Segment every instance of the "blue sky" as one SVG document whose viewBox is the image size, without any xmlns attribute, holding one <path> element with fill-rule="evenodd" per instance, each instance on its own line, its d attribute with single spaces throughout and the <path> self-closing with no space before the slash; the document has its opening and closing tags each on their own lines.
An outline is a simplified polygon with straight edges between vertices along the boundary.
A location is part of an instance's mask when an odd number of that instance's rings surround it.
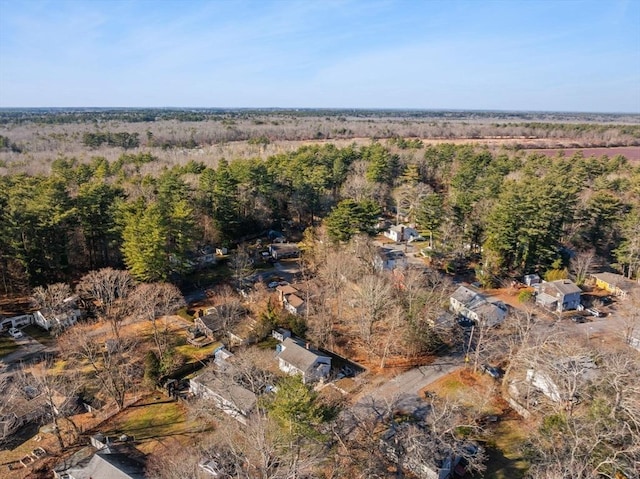
<svg viewBox="0 0 640 479">
<path fill-rule="evenodd" d="M 102 106 L 111 107 L 175 106 L 180 107 L 290 107 L 476 109 L 621 112 L 640 113 L 640 0 L 523 0 L 517 1 L 355 0 L 169 1 L 80 0 L 64 1 L 0 0 L 0 107 Z"/>
</svg>

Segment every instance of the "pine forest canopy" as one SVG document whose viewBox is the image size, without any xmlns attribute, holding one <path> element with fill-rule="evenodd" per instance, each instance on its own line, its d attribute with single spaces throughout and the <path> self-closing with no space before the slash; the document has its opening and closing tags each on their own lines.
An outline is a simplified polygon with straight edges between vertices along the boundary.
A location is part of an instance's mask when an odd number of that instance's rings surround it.
<svg viewBox="0 0 640 479">
<path fill-rule="evenodd" d="M 640 212 L 640 166 L 621 156 L 585 158 L 580 154 L 552 158 L 515 147 L 490 148 L 477 144 L 449 143 L 427 144 L 407 132 L 433 129 L 463 136 L 473 129 L 481 136 L 493 128 L 513 134 L 533 131 L 559 138 L 593 136 L 595 142 L 619 140 L 621 144 L 638 144 L 640 129 L 635 116 L 577 115 L 583 123 L 540 123 L 570 114 L 486 112 L 427 112 L 275 110 L 94 110 L 1 110 L 0 159 L 0 264 L 4 293 L 24 286 L 69 281 L 95 268 L 126 266 L 135 277 L 144 281 L 179 280 L 187 273 L 190 254 L 201 244 L 230 244 L 291 221 L 301 229 L 324 224 L 333 241 L 345 241 L 357 233 L 375 234 L 380 213 L 396 219 L 402 214 L 430 239 L 432 253 L 455 261 L 475 255 L 483 276 L 496 277 L 519 272 L 545 271 L 558 262 L 568 264 L 567 252 L 591 249 L 629 275 L 637 275 L 640 259 L 637 237 Z M 207 143 L 206 136 L 237 139 L 260 138 L 224 158 L 207 156 L 216 148 L 232 148 L 235 143 Z M 287 148 L 272 144 L 271 130 L 290 138 L 317 137 L 326 141 L 312 145 L 292 144 Z M 365 126 L 381 133 L 378 140 L 348 141 Z M 202 124 L 217 123 L 221 131 L 215 133 L 189 126 L 199 120 L 188 115 L 202 115 Z M 615 125 L 601 121 L 631 121 Z M 346 141 L 329 141 L 337 135 Z"/>
</svg>

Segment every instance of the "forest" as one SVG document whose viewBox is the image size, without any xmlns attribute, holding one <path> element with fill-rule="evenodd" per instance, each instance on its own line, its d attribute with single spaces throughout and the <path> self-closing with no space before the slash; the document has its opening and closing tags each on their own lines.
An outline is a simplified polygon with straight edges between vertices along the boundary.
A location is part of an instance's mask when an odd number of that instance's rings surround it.
<svg viewBox="0 0 640 479">
<path fill-rule="evenodd" d="M 435 124 L 402 118 L 374 124 L 387 130 L 389 137 L 338 143 L 291 144 L 284 148 L 267 130 L 247 140 L 252 130 L 242 130 L 241 141 L 223 140 L 218 152 L 207 158 L 207 142 L 229 130 L 236 131 L 234 116 L 248 116 L 253 127 L 268 126 L 244 112 L 225 113 L 213 121 L 228 125 L 221 130 L 193 129 L 189 123 L 173 124 L 159 123 L 170 130 L 137 132 L 127 122 L 116 128 L 99 126 L 100 116 L 94 112 L 88 117 L 97 127 L 84 122 L 62 132 L 34 122 L 25 127 L 11 112 L 2 112 L 8 123 L 2 136 L 0 163 L 4 170 L 1 193 L 0 263 L 4 293 L 58 281 L 71 281 L 91 269 L 127 266 L 139 280 L 182 280 L 190 255 L 205 244 L 231 246 L 268 229 L 282 229 L 289 224 L 299 231 L 325 223 L 335 239 L 345 241 L 357 230 L 373 233 L 379 214 L 399 214 L 433 238 L 429 254 L 451 266 L 481 255 L 482 280 L 489 284 L 507 276 L 565 268 L 571 252 L 591 251 L 632 278 L 637 272 L 638 166 L 621 156 L 590 158 L 579 156 L 550 158 L 507 144 L 501 147 L 453 143 L 424 144 L 419 137 L 391 132 L 394 126 L 413 128 L 449 128 L 454 137 L 470 128 L 526 129 L 526 134 L 543 131 L 575 138 L 579 133 L 593 135 L 589 144 L 617 136 L 629 144 L 640 141 L 638 125 L 528 123 Z M 315 125 L 299 124 L 308 117 L 300 116 L 291 127 L 301 135 Z M 287 131 L 279 113 L 269 117 L 272 127 Z M 60 113 L 50 117 L 65 124 L 68 115 Z M 75 121 L 88 121 L 85 113 L 74 113 Z M 110 122 L 132 113 L 123 110 Z M 348 121 L 349 130 L 358 128 Z"/>
</svg>

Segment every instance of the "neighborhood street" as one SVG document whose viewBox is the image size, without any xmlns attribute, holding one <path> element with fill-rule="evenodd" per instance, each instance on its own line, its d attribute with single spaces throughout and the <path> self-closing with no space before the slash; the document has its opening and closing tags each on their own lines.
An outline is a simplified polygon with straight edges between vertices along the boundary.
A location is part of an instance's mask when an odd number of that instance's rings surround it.
<svg viewBox="0 0 640 479">
<path fill-rule="evenodd" d="M 439 358 L 430 364 L 415 368 L 400 374 L 367 393 L 360 402 L 367 402 L 371 400 L 392 400 L 401 397 L 406 397 L 417 398 L 420 390 L 444 376 L 464 366 L 462 355 L 447 355 Z"/>
</svg>

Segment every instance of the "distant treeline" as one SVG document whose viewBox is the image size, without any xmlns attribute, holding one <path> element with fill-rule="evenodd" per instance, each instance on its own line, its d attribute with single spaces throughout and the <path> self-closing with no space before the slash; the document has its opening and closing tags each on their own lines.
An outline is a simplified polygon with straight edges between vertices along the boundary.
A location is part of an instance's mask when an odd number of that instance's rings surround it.
<svg viewBox="0 0 640 479">
<path fill-rule="evenodd" d="M 125 149 L 137 148 L 140 144 L 138 133 L 118 132 L 114 133 L 108 132 L 99 132 L 97 133 L 85 133 L 83 136 L 83 144 L 91 148 L 97 148 L 103 145 L 121 147 Z"/>
<path fill-rule="evenodd" d="M 640 115 L 608 113 L 535 112 L 438 110 L 354 109 L 236 109 L 212 108 L 175 109 L 155 108 L 128 109 L 90 108 L 49 108 L 15 109 L 0 109 L 0 124 L 13 124 L 32 123 L 57 124 L 119 121 L 130 122 L 154 122 L 166 120 L 173 120 L 183 122 L 199 122 L 209 120 L 222 120 L 231 118 L 242 119 L 281 117 L 297 118 L 312 117 L 348 120 L 359 118 L 435 120 L 442 121 L 475 121 L 494 122 L 498 120 L 512 122 L 524 122 L 615 123 L 640 123 Z"/>
</svg>

